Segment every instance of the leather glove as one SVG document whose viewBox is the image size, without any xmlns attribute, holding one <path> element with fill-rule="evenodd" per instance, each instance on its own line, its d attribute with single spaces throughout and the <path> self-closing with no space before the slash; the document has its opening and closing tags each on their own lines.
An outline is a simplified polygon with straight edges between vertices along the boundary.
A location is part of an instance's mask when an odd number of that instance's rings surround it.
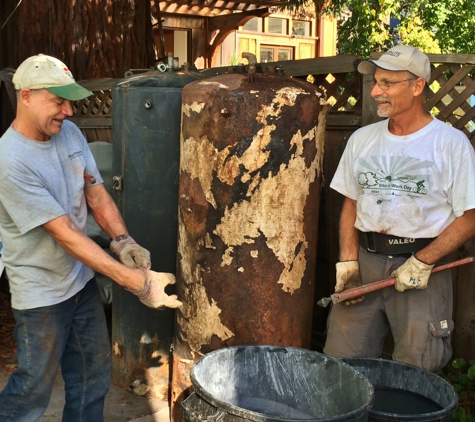
<svg viewBox="0 0 475 422">
<path fill-rule="evenodd" d="M 338 293 L 351 288 L 358 287 L 362 285 L 362 283 L 359 271 L 359 265 L 358 261 L 344 261 L 336 263 L 336 281 L 335 292 Z M 355 304 L 364 300 L 365 298 L 364 296 L 360 296 L 343 302 L 347 305 Z"/>
<path fill-rule="evenodd" d="M 127 289 L 139 298 L 142 303 L 151 308 L 160 309 L 165 307 L 172 308 L 180 307 L 183 304 L 177 299 L 177 295 L 167 295 L 164 290 L 167 285 L 175 283 L 175 276 L 170 273 L 157 272 L 149 270 L 143 269 L 145 276 L 145 280 L 143 288 L 140 290 L 133 290 Z"/>
<path fill-rule="evenodd" d="M 151 267 L 150 252 L 136 243 L 132 237 L 128 235 L 120 235 L 111 242 L 110 247 L 111 251 L 117 255 L 122 264 L 123 264 L 130 268 L 141 268 L 150 269 Z"/>
<path fill-rule="evenodd" d="M 429 278 L 434 265 L 427 264 L 419 260 L 413 255 L 407 261 L 391 274 L 391 278 L 396 278 L 395 287 L 399 292 L 403 292 L 407 289 L 423 289 L 427 288 Z"/>
</svg>

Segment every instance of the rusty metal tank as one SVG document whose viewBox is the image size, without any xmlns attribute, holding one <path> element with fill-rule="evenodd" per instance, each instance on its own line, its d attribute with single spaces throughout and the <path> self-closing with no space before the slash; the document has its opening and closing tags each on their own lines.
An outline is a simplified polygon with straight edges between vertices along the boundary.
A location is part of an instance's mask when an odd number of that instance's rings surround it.
<svg viewBox="0 0 475 422">
<path fill-rule="evenodd" d="M 172 381 L 172 417 L 175 421 L 183 419 L 178 405 L 187 396 L 190 385 L 189 371 L 192 364 L 202 355 L 221 348 L 239 345 L 276 345 L 310 348 L 316 261 L 317 231 L 326 109 L 321 91 L 307 82 L 270 71 L 259 73 L 251 62 L 250 73 L 229 73 L 190 83 L 183 89 L 179 195 L 179 226 L 177 268 L 177 293 L 184 304 L 176 313 Z"/>
</svg>

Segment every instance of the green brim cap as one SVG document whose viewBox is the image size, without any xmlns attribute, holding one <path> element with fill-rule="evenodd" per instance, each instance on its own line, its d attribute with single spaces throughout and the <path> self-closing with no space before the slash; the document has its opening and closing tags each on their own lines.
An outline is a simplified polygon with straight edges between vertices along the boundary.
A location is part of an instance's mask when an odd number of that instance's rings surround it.
<svg viewBox="0 0 475 422">
<path fill-rule="evenodd" d="M 83 99 L 93 95 L 93 93 L 76 83 L 60 86 L 45 87 L 45 89 L 54 94 L 60 97 L 68 100 L 75 101 Z"/>
</svg>

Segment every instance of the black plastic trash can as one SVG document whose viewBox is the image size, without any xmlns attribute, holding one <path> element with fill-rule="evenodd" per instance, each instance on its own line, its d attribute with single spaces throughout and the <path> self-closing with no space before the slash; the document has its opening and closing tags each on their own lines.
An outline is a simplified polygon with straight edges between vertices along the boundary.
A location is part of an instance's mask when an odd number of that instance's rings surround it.
<svg viewBox="0 0 475 422">
<path fill-rule="evenodd" d="M 206 355 L 196 362 L 191 369 L 191 379 L 195 392 L 182 403 L 185 418 L 191 422 L 218 421 L 226 422 L 248 420 L 260 422 L 277 421 L 367 421 L 368 410 L 373 401 L 373 387 L 367 379 L 350 366 L 336 359 L 308 350 L 298 348 L 269 346 L 238 346 L 214 351 Z"/>
<path fill-rule="evenodd" d="M 451 384 L 435 374 L 414 366 L 397 362 L 382 359 L 360 358 L 346 358 L 341 360 L 350 365 L 369 379 L 373 386 L 375 395 L 373 405 L 369 412 L 368 421 L 373 422 L 403 421 L 412 422 L 420 421 L 447 422 L 451 421 L 451 416 L 458 404 L 458 396 Z"/>
</svg>

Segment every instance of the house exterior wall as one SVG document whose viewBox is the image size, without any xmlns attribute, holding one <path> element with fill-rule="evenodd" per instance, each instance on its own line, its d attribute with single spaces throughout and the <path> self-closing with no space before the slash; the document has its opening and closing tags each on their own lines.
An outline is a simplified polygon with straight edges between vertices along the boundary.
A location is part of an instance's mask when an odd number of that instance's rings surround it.
<svg viewBox="0 0 475 422">
<path fill-rule="evenodd" d="M 266 62 L 262 49 L 275 48 L 275 56 L 279 47 L 292 53 L 290 59 L 302 59 L 336 55 L 336 21 L 325 17 L 320 19 L 296 19 L 300 22 L 305 21 L 310 23 L 310 32 L 308 36 L 292 35 L 292 30 L 294 19 L 290 15 L 283 13 L 274 13 L 265 18 L 260 18 L 260 31 L 250 31 L 241 25 L 238 31 L 229 35 L 224 43 L 219 47 L 211 62 L 211 68 L 236 64 L 228 59 L 233 56 L 240 64 L 243 51 L 255 54 L 258 62 Z M 286 33 L 282 34 L 269 33 L 269 19 L 283 19 L 286 23 Z M 278 61 L 276 56 L 273 61 Z"/>
<path fill-rule="evenodd" d="M 242 53 L 247 52 L 255 54 L 259 62 L 266 62 L 265 58 L 261 56 L 262 49 L 275 49 L 275 56 L 277 56 L 279 47 L 283 50 L 290 52 L 290 59 L 303 59 L 336 55 L 336 21 L 325 17 L 318 19 L 306 16 L 295 19 L 289 13 L 277 12 L 263 18 L 259 18 L 260 26 L 259 31 L 251 31 L 242 26 L 236 31 L 231 32 L 213 52 L 210 43 L 218 35 L 217 31 L 207 31 L 206 17 L 163 13 L 163 27 L 165 34 L 166 53 L 161 55 L 158 30 L 155 26 L 154 32 L 158 58 L 166 56 L 168 52 L 183 51 L 183 46 L 172 45 L 177 38 L 169 36 L 171 31 L 188 31 L 188 37 L 181 36 L 182 43 L 186 37 L 188 43 L 186 57 L 179 56 L 180 64 L 184 62 L 195 64 L 198 69 L 234 65 L 243 62 Z M 292 34 L 295 21 L 302 22 L 309 22 L 309 30 L 307 35 Z M 270 24 L 272 19 L 281 19 L 285 28 L 282 34 L 271 33 Z"/>
</svg>

